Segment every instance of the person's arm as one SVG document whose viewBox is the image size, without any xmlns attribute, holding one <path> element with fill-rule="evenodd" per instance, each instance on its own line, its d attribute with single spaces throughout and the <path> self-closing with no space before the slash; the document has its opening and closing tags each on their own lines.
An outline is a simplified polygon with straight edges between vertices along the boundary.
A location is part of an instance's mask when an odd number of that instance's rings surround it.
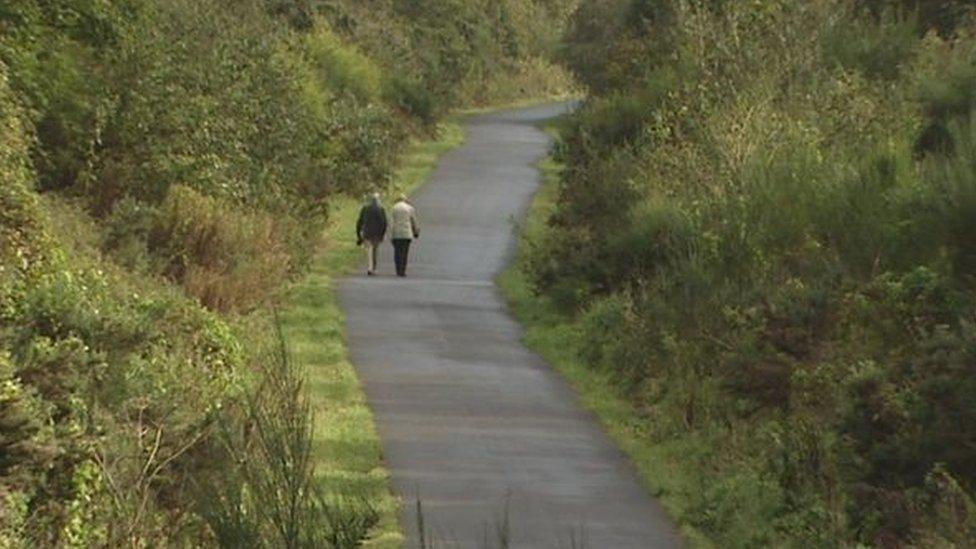
<svg viewBox="0 0 976 549">
<path fill-rule="evenodd" d="M 385 237 L 388 227 L 388 220 L 387 215 L 385 209 L 380 209 L 381 216 L 381 236 Z"/>
<path fill-rule="evenodd" d="M 415 210 L 412 210 L 410 218 L 411 226 L 414 238 L 419 238 L 420 234 L 419 223 L 417 219 Z"/>
<path fill-rule="evenodd" d="M 359 214 L 356 225 L 356 232 L 357 244 L 362 244 L 362 231 L 365 220 L 366 208 L 362 208 Z"/>
</svg>

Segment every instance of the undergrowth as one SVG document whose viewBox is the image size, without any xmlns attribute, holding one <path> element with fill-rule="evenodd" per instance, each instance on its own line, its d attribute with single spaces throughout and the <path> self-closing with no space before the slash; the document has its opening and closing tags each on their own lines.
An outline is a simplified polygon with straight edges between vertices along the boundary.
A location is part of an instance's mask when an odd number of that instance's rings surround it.
<svg viewBox="0 0 976 549">
<path fill-rule="evenodd" d="M 584 1 L 573 22 L 565 59 L 589 89 L 590 97 L 563 128 L 555 159 L 563 164 L 553 202 L 522 257 L 522 296 L 554 315 L 535 341 L 620 408 L 605 410 L 638 460 L 653 463 L 647 476 L 678 522 L 720 546 L 970 546 L 976 539 L 973 355 L 976 302 L 973 285 L 974 33 L 966 2 L 771 1 L 758 3 L 685 0 Z"/>
<path fill-rule="evenodd" d="M 451 109 L 509 93 L 520 98 L 567 83 L 566 73 L 546 62 L 552 45 L 528 27 L 562 29 L 566 14 L 534 0 L 512 0 L 501 10 L 493 3 L 461 1 L 449 18 L 427 17 L 441 2 L 411 14 L 390 2 L 320 2 L 308 0 L 118 0 L 0 1 L 0 547 L 180 546 L 352 546 L 369 531 L 396 532 L 369 420 L 347 363 L 341 360 L 340 319 L 336 310 L 314 311 L 321 348 L 307 341 L 282 352 L 273 311 L 283 306 L 285 289 L 311 272 L 311 285 L 332 279 L 334 265 L 348 265 L 356 254 L 344 243 L 318 247 L 330 224 L 349 224 L 350 202 L 370 191 L 391 192 L 430 162 L 399 171 L 399 158 L 414 140 L 432 139 L 440 122 Z M 507 45 L 476 53 L 502 19 Z M 515 89 L 502 83 L 510 72 L 542 85 Z M 402 37 L 393 56 L 383 41 Z M 314 411 L 324 417 L 312 427 Z"/>
</svg>

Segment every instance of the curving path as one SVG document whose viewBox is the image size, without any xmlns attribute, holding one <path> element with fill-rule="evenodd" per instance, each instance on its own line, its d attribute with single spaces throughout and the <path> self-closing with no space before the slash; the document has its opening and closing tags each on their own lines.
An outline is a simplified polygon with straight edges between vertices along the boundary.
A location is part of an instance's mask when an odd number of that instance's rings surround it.
<svg viewBox="0 0 976 549">
<path fill-rule="evenodd" d="M 404 522 L 414 548 L 418 543 L 414 502 L 421 497 L 427 528 L 440 542 L 462 547 L 496 546 L 507 517 L 511 548 L 584 547 L 599 549 L 678 547 L 681 542 L 658 504 L 642 490 L 635 469 L 602 431 L 592 415 L 582 410 L 573 391 L 545 362 L 522 345 L 520 326 L 511 318 L 492 281 L 510 257 L 514 247 L 513 220 L 524 214 L 538 185 L 537 162 L 547 154 L 551 139 L 533 125 L 566 109 L 566 104 L 476 116 L 467 122 L 467 144 L 444 156 L 429 182 L 415 198 L 423 236 L 414 246 L 408 279 L 392 277 L 392 249 L 384 245 L 379 277 L 356 276 L 341 282 L 340 294 L 346 317 L 350 349 L 375 415 L 395 489 L 405 502 Z"/>
</svg>

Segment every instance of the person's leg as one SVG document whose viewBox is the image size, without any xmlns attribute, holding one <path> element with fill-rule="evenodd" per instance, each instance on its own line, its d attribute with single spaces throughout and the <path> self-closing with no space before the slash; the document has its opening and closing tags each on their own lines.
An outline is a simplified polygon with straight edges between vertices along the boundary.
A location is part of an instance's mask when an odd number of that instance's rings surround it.
<svg viewBox="0 0 976 549">
<path fill-rule="evenodd" d="M 377 241 L 369 242 L 370 254 L 370 263 L 371 271 L 375 274 L 378 268 L 378 252 L 379 246 L 381 242 Z"/>
<path fill-rule="evenodd" d="M 402 239 L 393 239 L 394 257 L 397 276 L 405 276 L 405 254 L 404 243 L 408 243 L 409 241 Z"/>
<path fill-rule="evenodd" d="M 401 276 L 406 276 L 406 272 L 408 263 L 409 255 L 409 251 L 412 241 L 406 238 L 403 242 L 402 263 L 402 272 Z"/>
<path fill-rule="evenodd" d="M 367 264 L 367 274 L 373 274 L 375 267 L 375 262 L 374 258 L 375 254 L 375 247 L 372 242 L 366 241 L 362 244 L 366 254 Z"/>
<path fill-rule="evenodd" d="M 392 243 L 394 250 L 394 256 L 395 270 L 398 276 L 400 275 L 401 269 L 401 252 L 400 239 L 393 239 Z"/>
</svg>

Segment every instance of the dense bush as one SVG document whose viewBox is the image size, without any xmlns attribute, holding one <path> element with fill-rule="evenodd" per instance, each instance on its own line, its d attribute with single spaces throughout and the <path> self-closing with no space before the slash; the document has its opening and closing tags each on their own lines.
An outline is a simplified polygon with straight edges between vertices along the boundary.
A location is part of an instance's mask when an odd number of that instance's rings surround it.
<svg viewBox="0 0 976 549">
<path fill-rule="evenodd" d="M 0 498 L 4 500 L 0 533 L 5 546 L 97 545 L 166 539 L 195 526 L 179 508 L 187 501 L 182 479 L 200 465 L 190 457 L 204 446 L 201 436 L 223 401 L 233 393 L 242 352 L 225 324 L 174 294 L 133 295 L 125 281 L 108 274 L 63 249 L 36 195 L 32 192 L 28 148 L 30 134 L 4 80 L 0 88 L 0 116 L 3 122 L 2 234 L 4 255 L 0 264 L 0 340 L 3 390 L 0 399 L 3 457 L 0 469 Z"/>
<path fill-rule="evenodd" d="M 31 154 L 42 190 L 62 190 L 84 197 L 97 217 L 109 217 L 116 237 L 145 230 L 118 226 L 124 220 L 146 223 L 115 211 L 119 206 L 133 212 L 132 199 L 147 212 L 159 207 L 177 185 L 249 210 L 263 210 L 279 220 L 292 267 L 300 270 L 327 214 L 329 199 L 338 194 L 356 195 L 386 185 L 401 144 L 420 126 L 430 127 L 441 112 L 461 102 L 556 92 L 568 82 L 555 68 L 540 61 L 552 50 L 568 11 L 561 3 L 531 1 L 491 2 L 376 3 L 342 2 L 315 7 L 309 2 L 251 0 L 231 6 L 216 2 L 130 0 L 107 4 L 88 0 L 24 1 L 0 8 L 0 26 L 9 30 L 0 40 L 0 56 L 11 68 L 11 83 L 24 99 L 37 138 Z M 510 73 L 533 79 L 534 88 L 503 92 Z M 138 247 L 129 245 L 127 261 L 150 267 L 168 263 L 132 256 Z M 240 257 L 239 265 L 249 262 L 240 249 L 218 251 Z M 267 258 L 255 256 L 256 272 Z M 108 240 L 106 249 L 116 249 L 115 239 Z"/>
<path fill-rule="evenodd" d="M 538 289 L 581 316 L 587 329 L 582 357 L 612 374 L 657 424 L 656 440 L 683 445 L 683 464 L 710 489 L 705 494 L 689 493 L 682 518 L 722 544 L 818 546 L 841 544 L 974 544 L 974 378 L 974 205 L 973 31 L 965 16 L 938 20 L 941 35 L 926 32 L 935 11 L 861 8 L 859 1 L 745 2 L 638 0 L 616 3 L 584 2 L 573 22 L 565 59 L 591 89 L 591 97 L 569 123 L 557 153 L 566 165 L 546 243 L 535 251 L 529 265 Z M 939 13 L 964 13 L 962 1 Z"/>
<path fill-rule="evenodd" d="M 337 31 L 351 39 L 393 73 L 393 80 L 389 92 L 391 99 L 413 115 L 423 118 L 431 108 L 437 113 L 461 104 L 496 102 L 569 91 L 572 84 L 562 70 L 549 60 L 559 46 L 561 33 L 576 1 L 547 0 L 413 0 L 400 2 L 391 0 L 340 0 L 325 4 L 324 13 Z"/>
<path fill-rule="evenodd" d="M 513 99 L 566 86 L 566 74 L 546 61 L 567 16 L 563 3 L 538 0 L 429 2 L 269 0 L 16 0 L 0 3 L 0 547 L 227 546 L 349 547 L 360 543 L 377 520 L 377 512 L 358 502 L 322 501 L 313 485 L 309 452 L 311 421 L 299 367 L 290 363 L 268 313 L 284 285 L 306 268 L 323 232 L 333 200 L 387 187 L 403 144 L 433 131 L 442 112 L 474 100 Z"/>
<path fill-rule="evenodd" d="M 213 198 L 206 197 L 186 187 L 174 186 L 152 220 L 146 238 L 146 250 L 162 263 L 161 273 L 184 287 L 188 293 L 210 309 L 224 311 L 253 307 L 266 297 L 286 279 L 291 268 L 288 250 L 283 234 L 286 230 L 266 214 L 237 211 Z"/>
</svg>

